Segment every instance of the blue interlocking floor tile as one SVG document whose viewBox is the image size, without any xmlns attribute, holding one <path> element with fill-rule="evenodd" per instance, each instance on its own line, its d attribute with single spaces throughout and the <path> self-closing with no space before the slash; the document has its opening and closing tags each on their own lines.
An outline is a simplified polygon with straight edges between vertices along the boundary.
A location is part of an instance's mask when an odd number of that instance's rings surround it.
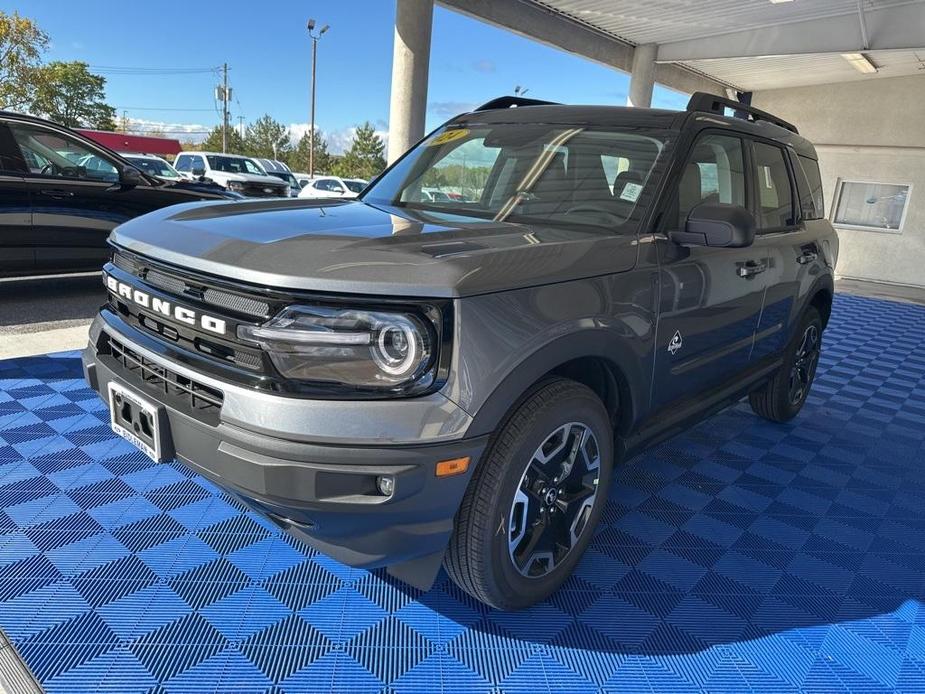
<svg viewBox="0 0 925 694">
<path fill-rule="evenodd" d="M 432 591 L 421 592 L 376 573 L 346 567 L 287 536 L 181 465 L 153 463 L 109 431 L 106 407 L 85 384 L 76 352 L 0 361 L 0 623 L 48 692 L 251 692 L 265 694 L 296 692 L 798 692 L 810 691 L 925 692 L 925 355 L 925 308 L 839 295 L 836 302 L 815 387 L 801 416 L 785 426 L 764 422 L 740 404 L 619 468 L 594 539 L 572 578 L 545 603 L 515 614 L 496 613 L 463 593 L 442 573 Z"/>
</svg>

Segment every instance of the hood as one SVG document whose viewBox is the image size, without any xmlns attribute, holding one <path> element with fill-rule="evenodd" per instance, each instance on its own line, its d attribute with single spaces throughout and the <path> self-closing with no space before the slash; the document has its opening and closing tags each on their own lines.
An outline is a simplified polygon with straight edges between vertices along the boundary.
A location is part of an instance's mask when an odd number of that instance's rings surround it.
<svg viewBox="0 0 925 694">
<path fill-rule="evenodd" d="M 326 292 L 438 298 L 492 292 L 622 271 L 634 267 L 638 246 L 633 234 L 620 235 L 606 229 L 590 226 L 553 226 L 504 223 L 461 215 L 413 213 L 405 209 L 380 207 L 358 201 L 289 199 L 285 200 L 186 204 L 165 208 L 131 220 L 116 228 L 110 238 L 115 245 L 162 262 L 220 277 L 277 288 Z"/>
</svg>

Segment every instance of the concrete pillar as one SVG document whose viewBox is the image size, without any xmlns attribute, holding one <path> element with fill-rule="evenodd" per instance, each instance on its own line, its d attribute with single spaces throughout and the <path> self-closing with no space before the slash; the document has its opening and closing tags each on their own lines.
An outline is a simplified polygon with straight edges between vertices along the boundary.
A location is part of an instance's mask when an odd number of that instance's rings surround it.
<svg viewBox="0 0 925 694">
<path fill-rule="evenodd" d="M 641 44 L 634 47 L 632 66 L 627 105 L 646 108 L 650 107 L 655 80 L 656 66 L 656 60 L 658 48 L 657 44 Z"/>
<path fill-rule="evenodd" d="M 396 9 L 389 123 L 388 164 L 392 163 L 424 135 L 434 0 L 396 0 Z"/>
</svg>

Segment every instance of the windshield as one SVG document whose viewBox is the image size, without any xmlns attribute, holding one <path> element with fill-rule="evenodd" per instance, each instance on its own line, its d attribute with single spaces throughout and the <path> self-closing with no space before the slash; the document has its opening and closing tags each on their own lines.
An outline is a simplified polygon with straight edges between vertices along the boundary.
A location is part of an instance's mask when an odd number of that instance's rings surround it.
<svg viewBox="0 0 925 694">
<path fill-rule="evenodd" d="M 207 158 L 210 168 L 214 170 L 230 173 L 266 175 L 261 167 L 257 163 L 250 159 L 242 157 L 234 157 L 218 155 L 208 155 Z"/>
<path fill-rule="evenodd" d="M 366 187 L 367 183 L 357 180 L 349 180 L 345 179 L 344 184 L 351 192 L 356 193 L 360 193 Z"/>
<path fill-rule="evenodd" d="M 621 130 L 546 124 L 473 124 L 466 127 L 452 126 L 430 136 L 364 193 L 364 200 L 385 205 L 486 217 L 501 221 L 547 221 L 556 223 L 619 226 L 629 221 L 664 143 L 663 134 L 644 134 L 634 129 Z"/>
<path fill-rule="evenodd" d="M 174 168 L 165 161 L 158 158 L 138 157 L 126 157 L 130 162 L 145 173 L 154 176 L 166 179 L 179 179 L 180 175 Z"/>
</svg>

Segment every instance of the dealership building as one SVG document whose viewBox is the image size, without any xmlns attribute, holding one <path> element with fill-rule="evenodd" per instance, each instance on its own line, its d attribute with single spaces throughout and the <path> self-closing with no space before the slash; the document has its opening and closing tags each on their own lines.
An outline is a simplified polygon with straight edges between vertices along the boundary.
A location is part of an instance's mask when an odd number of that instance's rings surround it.
<svg viewBox="0 0 925 694">
<path fill-rule="evenodd" d="M 839 277 L 882 283 L 925 287 L 925 37 L 925 2 L 918 0 L 728 0 L 706 3 L 682 3 L 660 0 L 643 3 L 620 0 L 440 0 L 439 5 L 631 75 L 628 106 L 649 107 L 655 82 L 681 92 L 704 91 L 740 100 L 792 122 L 817 146 L 823 180 L 827 216 L 840 232 Z M 389 159 L 393 160 L 424 135 L 432 19 L 434 0 L 397 0 L 390 119 Z"/>
</svg>

